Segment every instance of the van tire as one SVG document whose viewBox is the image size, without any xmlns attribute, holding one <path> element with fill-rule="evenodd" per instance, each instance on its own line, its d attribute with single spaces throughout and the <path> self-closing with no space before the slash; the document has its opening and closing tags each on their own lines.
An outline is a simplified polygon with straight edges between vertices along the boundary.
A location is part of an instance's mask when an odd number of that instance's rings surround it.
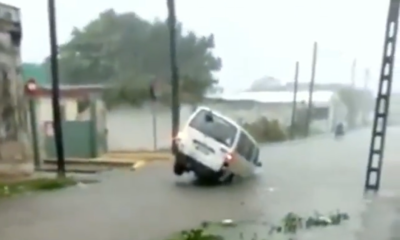
<svg viewBox="0 0 400 240">
<path fill-rule="evenodd" d="M 236 176 L 232 173 L 233 174 L 230 174 L 228 178 L 223 182 L 226 184 L 231 184 L 233 181 L 235 177 Z"/>
<path fill-rule="evenodd" d="M 174 174 L 178 176 L 181 176 L 185 171 L 185 167 L 183 165 L 176 162 L 174 164 Z"/>
</svg>

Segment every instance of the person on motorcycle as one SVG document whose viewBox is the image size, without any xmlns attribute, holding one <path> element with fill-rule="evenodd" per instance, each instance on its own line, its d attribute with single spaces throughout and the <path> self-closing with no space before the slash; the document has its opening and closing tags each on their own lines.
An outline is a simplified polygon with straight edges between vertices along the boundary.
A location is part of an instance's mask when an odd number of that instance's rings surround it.
<svg viewBox="0 0 400 240">
<path fill-rule="evenodd" d="M 339 122 L 336 126 L 335 130 L 335 134 L 336 136 L 340 136 L 344 135 L 344 126 L 343 122 Z"/>
</svg>

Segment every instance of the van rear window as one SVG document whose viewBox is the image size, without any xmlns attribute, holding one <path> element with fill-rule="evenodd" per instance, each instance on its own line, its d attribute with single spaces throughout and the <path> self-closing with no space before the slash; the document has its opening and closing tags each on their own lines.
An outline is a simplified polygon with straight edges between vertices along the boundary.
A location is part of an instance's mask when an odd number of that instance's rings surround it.
<svg viewBox="0 0 400 240">
<path fill-rule="evenodd" d="M 207 136 L 212 138 L 217 141 L 231 148 L 235 140 L 238 129 L 233 125 L 227 121 L 222 118 L 212 114 L 212 121 L 206 121 L 206 115 L 210 113 L 205 110 L 200 110 L 196 115 L 189 124 L 189 126 L 201 132 Z"/>
</svg>

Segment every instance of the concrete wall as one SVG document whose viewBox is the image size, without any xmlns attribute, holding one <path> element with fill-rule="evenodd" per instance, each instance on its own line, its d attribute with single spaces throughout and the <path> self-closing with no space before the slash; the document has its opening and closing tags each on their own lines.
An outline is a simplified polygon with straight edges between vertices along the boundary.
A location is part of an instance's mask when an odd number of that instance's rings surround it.
<svg viewBox="0 0 400 240">
<path fill-rule="evenodd" d="M 110 151 L 150 150 L 154 149 L 154 138 L 156 140 L 158 149 L 163 148 L 169 148 L 171 139 L 171 113 L 170 109 L 156 105 L 155 113 L 156 119 L 156 129 L 155 138 L 153 136 L 153 127 L 152 108 L 148 106 L 143 108 L 122 107 L 108 111 L 106 117 L 106 124 L 108 131 L 108 146 Z M 252 122 L 262 116 L 272 119 L 277 119 L 285 125 L 289 126 L 291 115 L 291 104 L 286 105 L 282 105 L 278 107 L 264 104 L 220 103 L 207 103 L 203 105 L 208 106 L 236 120 L 248 122 Z M 193 111 L 193 106 L 186 105 L 181 107 L 181 115 L 180 122 L 184 123 Z M 325 120 L 314 122 L 315 126 L 324 130 L 328 130 L 329 126 Z"/>
<path fill-rule="evenodd" d="M 43 97 L 36 99 L 36 107 L 37 125 L 39 140 L 39 147 L 41 152 L 41 156 L 46 159 L 47 153 L 45 150 L 45 136 L 49 133 L 45 126 L 45 122 L 53 122 L 53 114 L 52 101 L 51 97 Z M 71 98 L 61 98 L 60 101 L 60 105 L 64 106 L 65 111 L 64 114 L 66 120 L 76 120 L 78 115 L 77 103 L 75 99 Z"/>
<path fill-rule="evenodd" d="M 0 175 L 9 174 L 30 174 L 33 170 L 33 165 L 31 152 L 30 137 L 27 131 L 25 119 L 25 99 L 23 94 L 24 84 L 22 80 L 21 72 L 17 71 L 21 64 L 20 47 L 13 43 L 9 32 L 11 29 L 18 30 L 12 22 L 2 19 L 0 25 L 0 68 L 7 73 L 7 79 L 3 79 L 3 74 L 1 74 L 0 85 L 1 91 L 6 90 L 10 95 L 2 94 L 0 98 L 1 109 L 4 109 L 8 105 L 12 106 L 14 110 L 13 114 L 1 119 L 0 122 L 0 129 L 2 141 L 0 148 L 1 157 L 0 160 Z M 12 131 L 17 133 L 17 137 L 9 137 L 6 128 L 5 123 L 9 121 L 14 123 L 11 125 L 17 128 Z M 18 18 L 13 20 L 19 21 L 19 11 L 13 15 Z"/>
<path fill-rule="evenodd" d="M 52 101 L 51 97 L 43 97 L 37 99 L 37 111 L 38 123 L 44 124 L 43 123 L 43 122 L 48 121 L 53 121 L 53 116 Z M 75 99 L 64 98 L 60 99 L 60 105 L 64 106 L 65 112 L 65 119 L 68 120 L 74 120 L 77 118 L 78 114 L 77 103 L 76 99 Z"/>
</svg>

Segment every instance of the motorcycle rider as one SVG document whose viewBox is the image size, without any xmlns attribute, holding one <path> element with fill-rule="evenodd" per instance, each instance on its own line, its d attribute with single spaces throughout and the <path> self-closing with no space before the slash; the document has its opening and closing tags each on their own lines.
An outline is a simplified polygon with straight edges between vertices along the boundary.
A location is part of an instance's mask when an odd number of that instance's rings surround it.
<svg viewBox="0 0 400 240">
<path fill-rule="evenodd" d="M 336 125 L 335 130 L 335 136 L 340 136 L 344 135 L 344 123 L 342 122 L 340 122 Z"/>
</svg>

